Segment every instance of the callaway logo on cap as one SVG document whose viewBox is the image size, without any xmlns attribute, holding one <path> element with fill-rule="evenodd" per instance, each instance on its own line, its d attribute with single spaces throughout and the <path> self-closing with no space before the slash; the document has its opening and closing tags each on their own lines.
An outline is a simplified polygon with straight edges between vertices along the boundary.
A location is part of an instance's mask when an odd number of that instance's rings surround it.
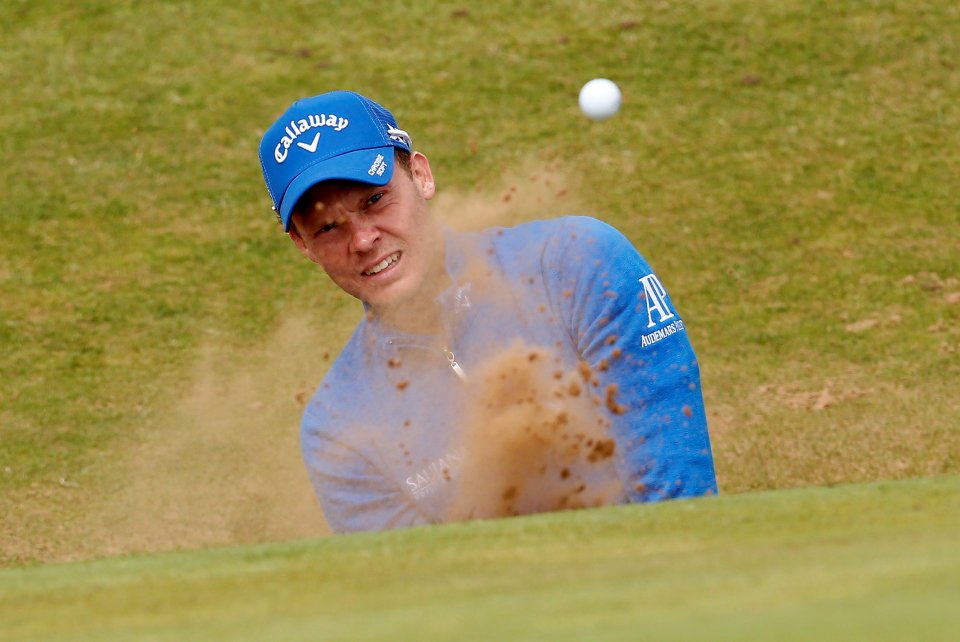
<svg viewBox="0 0 960 642">
<path fill-rule="evenodd" d="M 351 180 L 382 186 L 390 181 L 394 167 L 394 147 L 412 152 L 410 137 L 397 127 L 395 119 L 387 109 L 370 99 L 350 91 L 334 91 L 314 97 L 298 100 L 267 130 L 260 142 L 259 155 L 266 185 L 285 232 L 289 231 L 291 215 L 296 202 L 313 185 L 322 181 L 336 179 Z"/>
</svg>

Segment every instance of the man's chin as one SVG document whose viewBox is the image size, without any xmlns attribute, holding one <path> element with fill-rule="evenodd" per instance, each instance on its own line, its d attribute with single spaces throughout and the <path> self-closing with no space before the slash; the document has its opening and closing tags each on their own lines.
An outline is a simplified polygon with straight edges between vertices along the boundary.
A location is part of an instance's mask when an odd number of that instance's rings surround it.
<svg viewBox="0 0 960 642">
<path fill-rule="evenodd" d="M 364 296 L 359 297 L 367 303 L 373 309 L 379 311 L 384 311 L 391 310 L 402 307 L 415 299 L 416 288 L 412 287 L 405 283 L 403 278 L 380 287 L 368 289 Z"/>
<path fill-rule="evenodd" d="M 425 315 L 429 316 L 439 292 L 448 285 L 445 279 L 427 280 L 419 270 L 408 270 L 413 266 L 408 264 L 407 270 L 388 282 L 376 285 L 367 283 L 360 298 L 367 304 L 373 314 L 381 318 L 400 321 L 403 326 Z"/>
</svg>

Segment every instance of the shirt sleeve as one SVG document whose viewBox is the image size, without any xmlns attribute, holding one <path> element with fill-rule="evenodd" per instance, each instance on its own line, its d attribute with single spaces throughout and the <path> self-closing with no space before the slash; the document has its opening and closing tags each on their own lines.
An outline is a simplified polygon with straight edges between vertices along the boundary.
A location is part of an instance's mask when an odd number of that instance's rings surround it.
<svg viewBox="0 0 960 642">
<path fill-rule="evenodd" d="M 304 416 L 301 428 L 301 447 L 304 461 L 327 522 L 332 531 L 339 533 L 362 531 L 376 531 L 425 524 L 430 522 L 398 486 L 384 476 L 372 456 L 365 455 L 360 446 L 348 445 L 324 432 L 322 422 L 309 410 Z"/>
<path fill-rule="evenodd" d="M 629 501 L 640 502 L 717 493 L 717 487 L 701 389 L 699 366 L 683 322 L 659 278 L 629 241 L 619 231 L 597 220 L 584 217 L 567 217 L 543 253 L 543 271 L 551 304 L 566 327 L 581 359 L 591 368 L 595 391 L 611 424 L 612 435 L 617 445 L 617 469 Z"/>
</svg>

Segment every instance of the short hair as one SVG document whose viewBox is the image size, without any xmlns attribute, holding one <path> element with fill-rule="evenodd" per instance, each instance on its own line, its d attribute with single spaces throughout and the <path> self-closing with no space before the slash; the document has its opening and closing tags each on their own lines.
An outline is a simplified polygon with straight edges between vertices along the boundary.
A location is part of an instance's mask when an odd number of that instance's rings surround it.
<svg viewBox="0 0 960 642">
<path fill-rule="evenodd" d="M 402 168 L 408 176 L 412 177 L 411 160 L 412 155 L 410 152 L 400 148 L 394 148 L 395 164 Z"/>
</svg>

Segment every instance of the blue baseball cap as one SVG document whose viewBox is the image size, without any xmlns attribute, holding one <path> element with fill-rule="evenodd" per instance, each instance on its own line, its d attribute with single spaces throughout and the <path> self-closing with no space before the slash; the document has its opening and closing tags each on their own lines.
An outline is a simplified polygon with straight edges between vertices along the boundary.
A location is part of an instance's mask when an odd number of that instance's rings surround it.
<svg viewBox="0 0 960 642">
<path fill-rule="evenodd" d="M 317 96 L 296 101 L 287 110 L 264 134 L 259 147 L 259 155 L 265 182 L 276 212 L 285 232 L 289 231 L 294 206 L 304 193 L 319 182 L 336 179 L 356 181 L 376 185 L 384 185 L 391 180 L 394 169 L 394 148 L 412 152 L 411 140 L 408 134 L 397 126 L 395 118 L 386 108 L 365 97 L 351 91 L 334 91 Z"/>
</svg>

